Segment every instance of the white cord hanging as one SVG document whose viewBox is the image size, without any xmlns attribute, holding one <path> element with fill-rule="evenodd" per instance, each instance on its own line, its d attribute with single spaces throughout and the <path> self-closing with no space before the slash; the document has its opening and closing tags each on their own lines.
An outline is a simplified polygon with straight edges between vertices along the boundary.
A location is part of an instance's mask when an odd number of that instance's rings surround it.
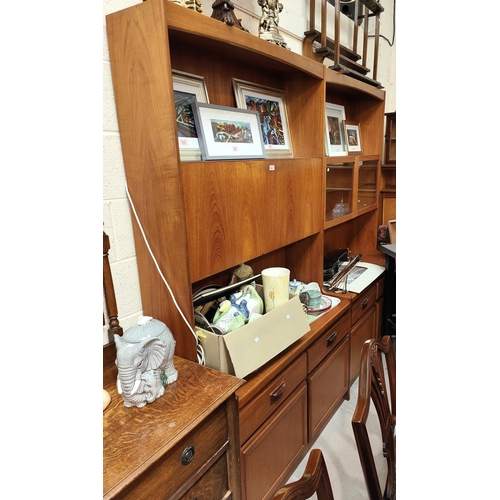
<svg viewBox="0 0 500 500">
<path fill-rule="evenodd" d="M 195 339 L 197 347 L 197 356 L 199 364 L 205 365 L 205 358 L 203 348 L 198 340 L 197 335 L 181 310 L 169 285 L 163 274 L 151 249 L 142 226 L 139 219 L 129 192 L 127 183 L 125 183 L 126 194 L 131 206 L 136 220 L 139 227 L 145 243 L 156 267 L 158 272 L 167 288 L 170 294 L 174 304 L 186 324 L 193 335 Z"/>
</svg>

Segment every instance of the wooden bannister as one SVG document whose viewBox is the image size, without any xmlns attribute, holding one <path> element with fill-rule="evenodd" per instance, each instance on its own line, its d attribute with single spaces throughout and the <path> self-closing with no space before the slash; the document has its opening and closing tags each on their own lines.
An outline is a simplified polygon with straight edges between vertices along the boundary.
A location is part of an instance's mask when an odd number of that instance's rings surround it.
<svg viewBox="0 0 500 500">
<path fill-rule="evenodd" d="M 334 70 L 372 85 L 381 88 L 381 84 L 377 80 L 379 46 L 380 14 L 385 10 L 377 0 L 355 0 L 354 11 L 354 23 L 351 47 L 341 46 L 341 0 L 321 0 L 321 10 L 320 31 L 316 31 L 316 0 L 310 0 L 310 16 L 309 29 L 305 34 L 303 42 L 303 55 L 320 62 L 326 58 L 333 59 L 333 65 L 328 67 Z M 369 25 L 371 16 L 375 18 L 375 27 L 372 77 L 368 76 L 370 70 L 367 66 L 368 54 L 368 39 Z M 333 37 L 329 37 L 327 32 L 328 10 L 328 3 L 333 4 L 334 10 L 334 23 Z M 361 11 L 363 16 L 364 30 L 362 56 L 358 55 L 358 41 L 359 25 L 357 21 L 360 17 Z"/>
</svg>

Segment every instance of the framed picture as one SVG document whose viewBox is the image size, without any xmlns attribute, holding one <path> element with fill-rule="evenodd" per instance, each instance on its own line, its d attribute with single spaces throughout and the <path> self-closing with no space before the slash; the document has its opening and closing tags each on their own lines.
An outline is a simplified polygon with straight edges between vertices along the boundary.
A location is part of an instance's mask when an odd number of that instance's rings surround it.
<svg viewBox="0 0 500 500">
<path fill-rule="evenodd" d="M 330 103 L 326 103 L 326 109 L 325 113 L 326 123 L 325 133 L 326 147 L 326 156 L 347 156 L 347 150 L 345 138 L 345 110 L 344 106 Z"/>
<path fill-rule="evenodd" d="M 178 138 L 181 161 L 196 161 L 202 159 L 199 143 L 192 110 L 191 101 L 193 99 L 203 103 L 209 103 L 208 95 L 204 79 L 203 77 L 174 70 L 172 72 Z"/>
<path fill-rule="evenodd" d="M 258 85 L 233 78 L 233 87 L 238 108 L 256 111 L 259 113 L 259 117 L 266 157 L 293 157 L 293 152 L 290 138 L 287 114 L 283 91 Z"/>
<path fill-rule="evenodd" d="M 254 111 L 202 103 L 192 100 L 192 107 L 203 160 L 234 159 L 265 158 L 265 153 L 258 112 Z"/>
<path fill-rule="evenodd" d="M 359 125 L 347 124 L 346 123 L 347 146 L 349 152 L 357 152 L 361 153 L 362 152 L 360 132 Z"/>
</svg>

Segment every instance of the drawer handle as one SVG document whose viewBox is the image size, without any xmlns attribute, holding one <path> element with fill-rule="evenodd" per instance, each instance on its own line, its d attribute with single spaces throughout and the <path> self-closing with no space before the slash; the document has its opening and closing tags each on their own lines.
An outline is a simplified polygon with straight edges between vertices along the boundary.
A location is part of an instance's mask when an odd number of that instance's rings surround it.
<svg viewBox="0 0 500 500">
<path fill-rule="evenodd" d="M 282 382 L 278 388 L 270 394 L 271 400 L 271 401 L 275 401 L 277 399 L 284 393 L 286 385 L 286 381 Z"/>
<path fill-rule="evenodd" d="M 366 308 L 366 306 L 367 306 L 369 302 L 369 298 L 366 298 L 362 303 L 361 305 L 362 309 Z"/>
<path fill-rule="evenodd" d="M 188 465 L 193 459 L 195 454 L 195 450 L 194 446 L 190 445 L 184 449 L 181 456 L 181 460 L 180 460 L 182 465 Z"/>
<path fill-rule="evenodd" d="M 336 330 L 331 336 L 327 338 L 327 347 L 330 347 L 334 342 L 337 336 L 338 332 Z"/>
</svg>

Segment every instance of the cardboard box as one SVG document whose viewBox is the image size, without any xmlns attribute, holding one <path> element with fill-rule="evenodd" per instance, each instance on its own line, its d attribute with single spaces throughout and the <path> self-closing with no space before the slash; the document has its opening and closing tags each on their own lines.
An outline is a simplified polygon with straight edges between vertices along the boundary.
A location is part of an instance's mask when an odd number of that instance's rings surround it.
<svg viewBox="0 0 500 500">
<path fill-rule="evenodd" d="M 225 335 L 218 335 L 200 328 L 197 329 L 202 333 L 199 337 L 205 353 L 205 365 L 223 372 L 242 378 L 256 370 L 270 360 L 308 332 L 310 328 L 307 317 L 304 313 L 298 296 L 290 293 L 290 300 L 270 312 L 238 329 Z M 263 297 L 262 285 L 256 285 L 256 289 L 260 296 Z"/>
</svg>

